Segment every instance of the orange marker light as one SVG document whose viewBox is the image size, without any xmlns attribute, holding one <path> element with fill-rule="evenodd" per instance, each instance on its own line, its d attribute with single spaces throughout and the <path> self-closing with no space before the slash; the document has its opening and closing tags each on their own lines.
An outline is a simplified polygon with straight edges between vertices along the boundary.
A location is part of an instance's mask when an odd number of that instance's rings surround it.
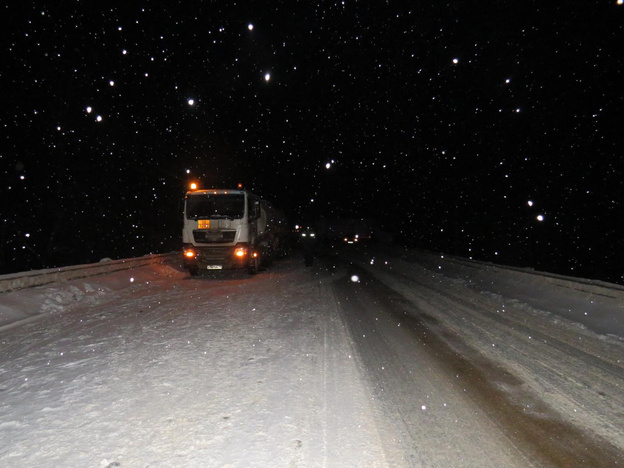
<svg viewBox="0 0 624 468">
<path fill-rule="evenodd" d="M 190 189 L 193 190 L 197 190 L 198 187 L 197 183 L 194 182 L 190 184 Z"/>
</svg>

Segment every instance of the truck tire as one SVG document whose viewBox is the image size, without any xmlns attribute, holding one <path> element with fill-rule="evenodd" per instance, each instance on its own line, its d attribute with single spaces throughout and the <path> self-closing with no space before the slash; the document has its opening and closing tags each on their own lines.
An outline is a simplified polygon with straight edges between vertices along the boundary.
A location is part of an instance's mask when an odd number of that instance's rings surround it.
<svg viewBox="0 0 624 468">
<path fill-rule="evenodd" d="M 260 260 L 260 259 L 261 258 L 257 257 L 252 259 L 249 265 L 248 270 L 249 274 L 251 275 L 255 275 L 259 272 Z"/>
</svg>

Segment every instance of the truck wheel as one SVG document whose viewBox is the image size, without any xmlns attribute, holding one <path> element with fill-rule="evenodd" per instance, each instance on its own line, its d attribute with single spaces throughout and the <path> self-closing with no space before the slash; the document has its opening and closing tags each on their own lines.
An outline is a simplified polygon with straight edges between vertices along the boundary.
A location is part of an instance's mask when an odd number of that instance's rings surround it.
<svg viewBox="0 0 624 468">
<path fill-rule="evenodd" d="M 250 275 L 254 275 L 258 273 L 259 270 L 260 260 L 258 257 L 252 259 L 250 264 L 248 268 L 248 271 Z"/>
</svg>

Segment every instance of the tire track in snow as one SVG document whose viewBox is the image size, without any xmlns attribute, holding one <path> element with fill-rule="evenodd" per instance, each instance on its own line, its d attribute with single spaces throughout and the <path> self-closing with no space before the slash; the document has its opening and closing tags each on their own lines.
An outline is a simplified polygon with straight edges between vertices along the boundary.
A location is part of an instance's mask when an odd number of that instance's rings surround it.
<svg viewBox="0 0 624 468">
<path fill-rule="evenodd" d="M 407 303 L 403 315 L 413 321 L 419 321 L 441 337 L 444 346 L 467 358 L 467 364 L 476 365 L 478 373 L 483 379 L 472 382 L 479 391 L 472 394 L 476 401 L 480 401 L 500 427 L 504 429 L 509 437 L 543 463 L 555 466 L 569 466 L 581 462 L 585 466 L 602 466 L 623 461 L 621 451 L 602 436 L 589 433 L 563 421 L 560 415 L 542 402 L 537 394 L 523 383 L 526 373 L 521 373 L 523 379 L 506 383 L 504 378 L 495 376 L 501 372 L 483 357 L 499 351 L 510 342 L 505 336 L 521 337 L 526 341 L 526 330 L 516 331 L 518 324 L 511 326 L 500 322 L 500 318 L 487 311 L 491 306 L 489 299 L 451 282 L 445 282 L 442 277 L 431 278 L 431 272 L 426 271 L 421 275 L 413 272 L 409 274 L 395 267 L 392 271 L 381 271 L 377 268 L 364 265 L 365 270 L 379 277 L 400 294 L 399 300 Z M 479 329 L 482 337 L 497 331 L 502 333 L 486 345 L 485 354 L 468 346 L 460 336 L 468 334 L 471 329 Z M 528 364 L 535 362 L 536 354 L 529 354 L 526 359 L 516 358 Z M 616 388 L 621 385 L 621 379 L 617 379 L 612 397 L 621 398 Z M 486 348 L 493 342 L 501 344 L 493 350 Z M 477 302 L 466 306 L 466 301 L 476 300 L 475 296 L 480 296 Z M 590 373 L 595 371 L 591 365 L 584 366 Z M 497 406 L 490 406 L 493 401 L 502 403 Z M 445 325 L 435 319 L 433 315 L 442 319 Z M 490 389 L 482 382 L 492 382 Z M 452 355 L 445 362 L 453 362 Z M 607 429 L 606 436 L 614 434 Z M 534 337 L 539 338 L 539 334 L 533 331 Z M 472 346 L 478 342 L 471 339 Z M 530 404 L 522 406 L 522 401 Z"/>
</svg>

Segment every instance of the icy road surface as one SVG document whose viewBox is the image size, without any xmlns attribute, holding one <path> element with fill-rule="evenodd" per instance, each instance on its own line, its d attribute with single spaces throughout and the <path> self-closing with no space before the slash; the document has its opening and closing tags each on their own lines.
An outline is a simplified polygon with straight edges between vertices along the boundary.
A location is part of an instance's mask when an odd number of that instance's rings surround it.
<svg viewBox="0 0 624 468">
<path fill-rule="evenodd" d="M 158 265 L 0 295 L 0 467 L 282 467 L 361 467 L 412 466 L 417 467 L 624 466 L 624 343 L 620 337 L 601 335 L 570 320 L 494 292 L 474 288 L 469 281 L 435 271 L 431 257 L 403 259 L 350 250 L 349 255 L 320 259 L 311 270 L 297 257 L 274 264 L 270 270 L 253 277 L 227 273 L 192 279 L 174 265 Z M 530 285 L 517 284 L 518 292 L 530 294 Z"/>
</svg>

